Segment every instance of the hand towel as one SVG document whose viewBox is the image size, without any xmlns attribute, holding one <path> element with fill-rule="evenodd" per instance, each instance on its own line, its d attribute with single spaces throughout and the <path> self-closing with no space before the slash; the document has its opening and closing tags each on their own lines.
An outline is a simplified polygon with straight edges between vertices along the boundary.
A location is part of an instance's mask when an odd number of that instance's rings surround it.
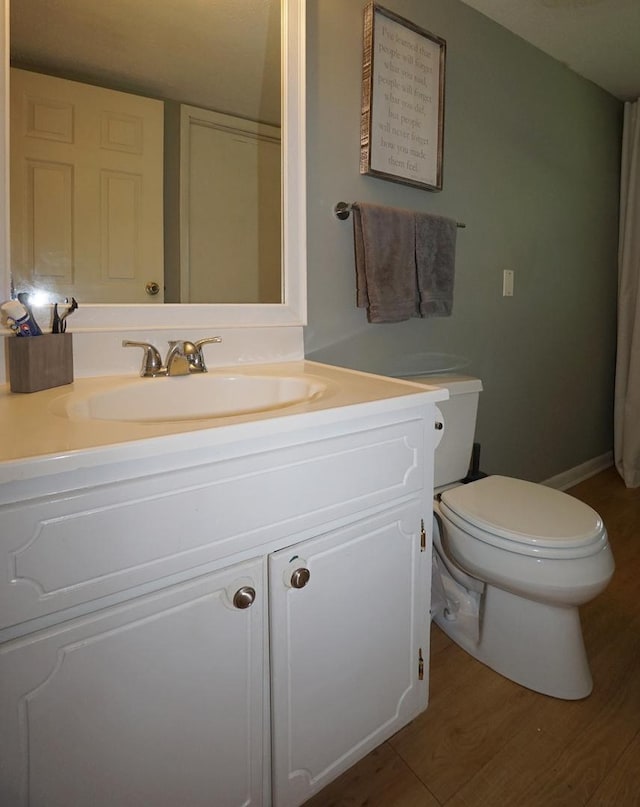
<svg viewBox="0 0 640 807">
<path fill-rule="evenodd" d="M 419 312 L 422 317 L 451 315 L 453 304 L 453 294 L 455 271 L 455 252 L 457 229 L 457 224 L 454 220 L 434 215 L 415 213 L 417 282 L 419 293 Z"/>
<path fill-rule="evenodd" d="M 419 299 L 416 272 L 415 216 L 413 212 L 394 208 L 359 203 L 353 207 L 354 232 L 358 307 L 366 307 L 369 322 L 378 323 L 403 321 L 419 315 Z"/>
</svg>

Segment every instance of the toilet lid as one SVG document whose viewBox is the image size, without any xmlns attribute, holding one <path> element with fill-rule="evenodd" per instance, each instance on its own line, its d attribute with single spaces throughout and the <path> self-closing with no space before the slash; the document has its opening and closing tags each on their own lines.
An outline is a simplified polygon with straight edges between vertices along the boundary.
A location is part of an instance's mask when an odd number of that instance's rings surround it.
<svg viewBox="0 0 640 807">
<path fill-rule="evenodd" d="M 445 491 L 441 498 L 445 505 L 461 519 L 486 531 L 510 541 L 543 547 L 566 548 L 592 543 L 602 534 L 604 526 L 600 516 L 589 506 L 567 494 L 545 486 L 517 479 L 498 476 L 491 476 Z"/>
</svg>

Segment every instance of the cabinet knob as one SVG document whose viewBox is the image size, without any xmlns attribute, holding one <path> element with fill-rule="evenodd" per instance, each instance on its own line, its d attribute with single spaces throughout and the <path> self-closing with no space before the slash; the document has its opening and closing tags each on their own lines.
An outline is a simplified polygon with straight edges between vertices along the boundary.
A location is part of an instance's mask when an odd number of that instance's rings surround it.
<svg viewBox="0 0 640 807">
<path fill-rule="evenodd" d="M 250 607 L 253 603 L 255 601 L 256 593 L 255 589 L 249 586 L 243 586 L 236 591 L 233 600 L 233 605 L 239 609 L 245 609 Z"/>
<path fill-rule="evenodd" d="M 305 567 L 302 567 L 297 569 L 292 573 L 290 582 L 292 587 L 298 589 L 303 588 L 308 582 L 310 578 L 310 573 L 309 569 Z"/>
</svg>

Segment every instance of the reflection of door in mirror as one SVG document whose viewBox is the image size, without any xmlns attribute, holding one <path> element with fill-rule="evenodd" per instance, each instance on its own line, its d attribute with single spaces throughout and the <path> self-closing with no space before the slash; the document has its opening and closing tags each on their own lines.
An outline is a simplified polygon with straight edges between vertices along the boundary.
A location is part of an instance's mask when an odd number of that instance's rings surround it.
<svg viewBox="0 0 640 807">
<path fill-rule="evenodd" d="M 215 300 L 220 303 L 279 303 L 281 299 L 281 228 L 280 181 L 281 145 L 280 128 L 192 107 L 181 105 L 181 155 L 180 302 L 200 303 Z"/>
<path fill-rule="evenodd" d="M 12 265 L 16 289 L 48 291 L 55 300 L 74 296 L 84 301 L 145 303 L 162 301 L 163 269 L 163 104 L 159 101 L 27 71 L 11 69 L 11 185 Z M 150 283 L 161 289 L 157 295 L 149 295 Z"/>
</svg>

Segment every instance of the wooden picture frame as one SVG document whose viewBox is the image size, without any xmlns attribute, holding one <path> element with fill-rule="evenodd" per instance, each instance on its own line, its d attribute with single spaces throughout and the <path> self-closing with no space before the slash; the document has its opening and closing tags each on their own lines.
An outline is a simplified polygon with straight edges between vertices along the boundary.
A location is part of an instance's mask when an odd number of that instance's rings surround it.
<svg viewBox="0 0 640 807">
<path fill-rule="evenodd" d="M 444 88 L 446 41 L 371 1 L 365 8 L 362 95 L 360 173 L 434 191 L 442 190 L 443 135 L 444 131 Z"/>
</svg>

